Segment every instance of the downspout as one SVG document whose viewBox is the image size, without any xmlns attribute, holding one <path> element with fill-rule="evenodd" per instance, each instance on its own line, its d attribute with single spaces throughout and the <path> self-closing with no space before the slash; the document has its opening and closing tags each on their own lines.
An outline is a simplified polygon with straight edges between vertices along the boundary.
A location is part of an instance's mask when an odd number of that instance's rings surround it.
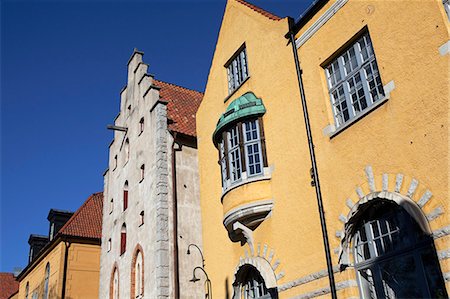
<svg viewBox="0 0 450 299">
<path fill-rule="evenodd" d="M 333 299 L 337 299 L 336 289 L 331 257 L 324 211 L 319 179 L 314 147 L 308 111 L 302 78 L 302 72 L 295 42 L 295 23 L 293 19 L 289 17 L 288 19 L 289 25 L 289 31 L 285 36 L 290 42 L 292 46 L 295 63 L 298 82 L 300 91 L 302 107 L 304 118 L 306 131 L 308 140 L 309 152 L 312 165 L 311 172 L 316 193 L 317 200 L 324 246 L 327 265 L 327 269 L 329 278 L 330 288 L 331 295 Z"/>
<path fill-rule="evenodd" d="M 177 132 L 174 132 L 173 136 L 172 151 L 172 185 L 173 205 L 172 209 L 173 221 L 173 239 L 174 249 L 173 253 L 174 267 L 174 299 L 180 299 L 180 288 L 179 265 L 179 258 L 178 254 L 179 250 L 178 243 L 178 222 L 177 187 L 176 162 L 176 152 L 181 150 L 181 145 L 178 146 L 178 148 L 175 148 L 177 136 Z"/>
<path fill-rule="evenodd" d="M 68 241 L 64 241 L 65 245 L 64 265 L 63 276 L 62 286 L 62 290 L 61 299 L 65 299 L 66 287 L 67 276 L 68 260 L 68 256 L 69 250 L 71 243 Z"/>
</svg>

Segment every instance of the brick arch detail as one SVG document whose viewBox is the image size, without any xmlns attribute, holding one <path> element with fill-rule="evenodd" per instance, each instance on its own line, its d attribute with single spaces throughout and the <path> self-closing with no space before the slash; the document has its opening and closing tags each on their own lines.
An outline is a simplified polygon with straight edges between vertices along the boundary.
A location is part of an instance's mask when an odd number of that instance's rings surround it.
<svg viewBox="0 0 450 299">
<path fill-rule="evenodd" d="M 119 279 L 120 275 L 119 277 L 119 271 L 118 266 L 116 261 L 113 266 L 110 278 L 110 285 L 109 298 L 112 299 L 114 295 L 114 274 L 117 270 L 117 275 Z M 120 290 L 120 279 L 117 286 L 118 290 L 118 293 Z"/>
<path fill-rule="evenodd" d="M 136 286 L 135 277 L 135 273 L 137 257 L 140 252 L 142 259 L 141 269 L 142 273 L 141 281 L 142 280 L 141 286 L 141 290 L 142 296 L 144 293 L 144 277 L 145 273 L 144 268 L 144 258 L 143 249 L 140 244 L 137 244 L 133 252 L 133 255 L 131 265 L 130 287 L 131 287 L 130 295 L 130 299 L 135 299 L 135 284 Z"/>
</svg>

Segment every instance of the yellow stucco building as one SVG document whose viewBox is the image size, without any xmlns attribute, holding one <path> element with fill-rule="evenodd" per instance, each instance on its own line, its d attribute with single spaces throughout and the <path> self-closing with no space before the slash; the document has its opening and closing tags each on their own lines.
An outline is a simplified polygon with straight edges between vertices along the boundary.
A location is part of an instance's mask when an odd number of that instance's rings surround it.
<svg viewBox="0 0 450 299">
<path fill-rule="evenodd" d="M 280 18 L 242 0 L 228 0 L 226 7 L 202 103 L 197 114 L 197 127 L 204 251 L 208 272 L 215 298 L 331 298 L 326 255 L 316 193 L 319 179 L 332 269 L 338 298 L 447 298 L 450 290 L 449 137 L 449 21 L 445 1 L 367 1 L 345 0 L 317 1 L 295 22 L 288 18 Z M 301 68 L 301 79 L 308 111 L 317 172 L 311 171 L 312 164 L 293 49 L 288 42 L 289 33 L 293 34 Z"/>
<path fill-rule="evenodd" d="M 100 265 L 100 249 L 102 218 L 103 193 L 94 193 L 86 201 L 74 214 L 55 210 L 51 210 L 49 217 L 50 222 L 49 237 L 32 235 L 30 239 L 30 250 L 29 265 L 18 275 L 19 286 L 18 299 L 90 299 L 98 298 L 99 275 Z M 70 219 L 61 219 L 70 215 Z M 41 241 L 38 245 L 36 240 Z"/>
</svg>

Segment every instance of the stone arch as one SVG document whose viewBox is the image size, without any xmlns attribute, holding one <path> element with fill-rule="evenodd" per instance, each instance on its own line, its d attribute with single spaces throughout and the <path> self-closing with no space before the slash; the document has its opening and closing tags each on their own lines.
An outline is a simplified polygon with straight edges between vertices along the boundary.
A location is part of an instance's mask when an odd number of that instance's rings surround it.
<svg viewBox="0 0 450 299">
<path fill-rule="evenodd" d="M 131 288 L 130 293 L 130 297 L 131 299 L 135 299 L 136 298 L 135 293 L 136 289 L 136 283 L 135 279 L 136 273 L 136 264 L 139 253 L 141 257 L 141 271 L 142 275 L 141 280 L 141 294 L 144 295 L 144 279 L 145 275 L 144 266 L 144 255 L 143 250 L 140 244 L 137 244 L 133 252 L 133 255 L 131 265 L 131 277 L 130 275 L 131 282 L 130 286 Z"/>
<path fill-rule="evenodd" d="M 263 278 L 268 289 L 272 288 L 277 287 L 277 278 L 275 273 L 270 263 L 265 259 L 258 256 L 246 258 L 244 263 L 240 263 L 236 270 L 234 274 L 234 284 L 238 283 L 240 270 L 247 266 L 251 266 L 255 268 L 260 274 L 262 278 Z"/>
<path fill-rule="evenodd" d="M 114 299 L 114 277 L 117 272 L 117 277 L 119 277 L 119 272 L 117 262 L 115 262 L 112 269 L 110 279 L 110 286 L 109 297 L 110 299 Z M 117 292 L 118 294 L 120 290 L 119 288 L 120 286 L 119 281 L 118 279 L 117 288 Z"/>
</svg>

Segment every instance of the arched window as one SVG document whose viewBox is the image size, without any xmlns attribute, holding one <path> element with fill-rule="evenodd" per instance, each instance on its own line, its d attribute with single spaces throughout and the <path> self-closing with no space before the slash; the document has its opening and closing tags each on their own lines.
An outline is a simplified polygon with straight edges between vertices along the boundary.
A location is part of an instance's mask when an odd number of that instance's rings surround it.
<svg viewBox="0 0 450 299">
<path fill-rule="evenodd" d="M 29 282 L 26 283 L 25 294 L 25 299 L 28 299 L 29 293 Z"/>
<path fill-rule="evenodd" d="M 127 232 L 126 231 L 126 227 L 125 222 L 122 226 L 121 230 L 120 247 L 120 255 L 124 254 L 126 250 L 126 236 Z"/>
<path fill-rule="evenodd" d="M 141 246 L 138 245 L 135 251 L 131 265 L 131 299 L 139 299 L 143 298 L 144 292 L 144 263 Z"/>
<path fill-rule="evenodd" d="M 127 209 L 128 205 L 128 181 L 125 181 L 123 192 L 123 211 L 125 211 Z"/>
<path fill-rule="evenodd" d="M 236 276 L 238 287 L 234 290 L 240 293 L 235 294 L 233 298 L 238 299 L 275 299 L 279 297 L 275 288 L 271 289 L 267 289 L 266 285 L 263 278 L 259 272 L 254 266 L 246 265 L 240 269 Z"/>
<path fill-rule="evenodd" d="M 119 299 L 119 276 L 117 266 L 115 265 L 111 276 L 110 287 L 110 299 Z"/>
<path fill-rule="evenodd" d="M 130 153 L 130 143 L 128 137 L 125 141 L 124 147 L 125 155 L 125 163 L 127 163 L 129 159 Z"/>
<path fill-rule="evenodd" d="M 49 287 L 50 268 L 50 264 L 48 262 L 45 269 L 45 275 L 44 288 L 43 299 L 48 299 Z"/>
<path fill-rule="evenodd" d="M 424 233 L 419 227 L 417 223 L 402 207 L 389 201 L 379 199 L 360 208 L 366 210 L 356 222 L 352 240 L 354 259 L 362 298 L 448 298 L 432 237 Z"/>
</svg>

